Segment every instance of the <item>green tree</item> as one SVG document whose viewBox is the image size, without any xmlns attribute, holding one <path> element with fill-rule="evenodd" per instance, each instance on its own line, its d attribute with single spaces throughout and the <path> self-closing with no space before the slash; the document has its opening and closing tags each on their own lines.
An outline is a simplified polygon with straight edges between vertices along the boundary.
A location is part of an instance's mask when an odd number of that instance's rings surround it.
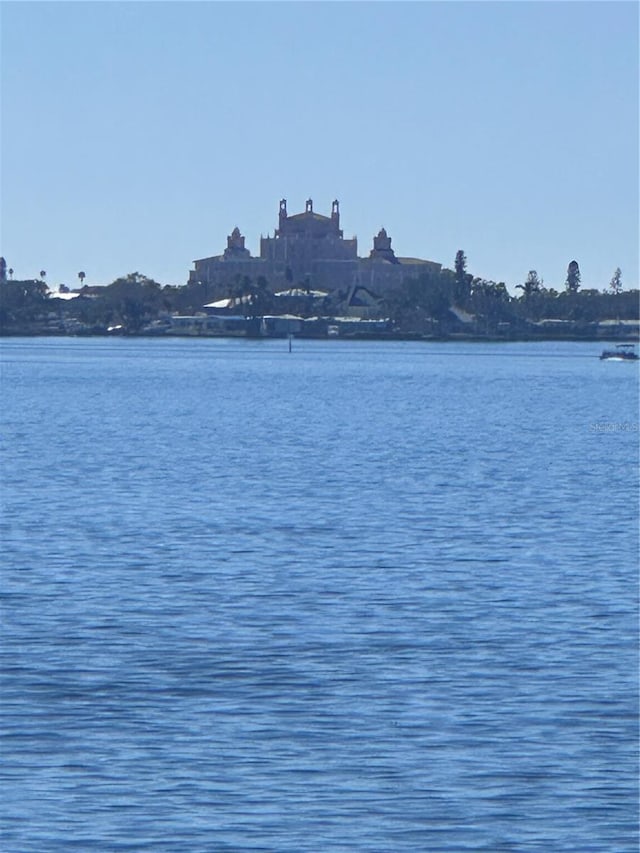
<svg viewBox="0 0 640 853">
<path fill-rule="evenodd" d="M 510 306 L 510 298 L 505 284 L 474 277 L 470 306 L 476 316 L 476 328 L 480 331 L 480 323 L 484 322 L 484 331 L 488 333 L 494 330 L 499 322 L 510 320 L 512 316 Z"/>
<path fill-rule="evenodd" d="M 579 290 L 581 277 L 578 262 L 573 260 L 568 264 L 566 283 L 566 290 L 571 293 L 575 293 Z"/>
<path fill-rule="evenodd" d="M 454 299 L 459 302 L 465 302 L 471 295 L 473 276 L 467 273 L 467 259 L 464 251 L 461 249 L 456 252 L 454 267 Z"/>
<path fill-rule="evenodd" d="M 84 271 L 80 271 L 78 274 L 78 277 L 82 287 L 86 275 Z"/>
<path fill-rule="evenodd" d="M 422 333 L 446 332 L 455 320 L 449 309 L 454 302 L 455 281 L 454 272 L 446 269 L 438 272 L 426 271 L 414 278 L 406 279 L 399 288 L 395 289 L 384 298 L 384 310 L 398 330 L 405 332 Z"/>
<path fill-rule="evenodd" d="M 466 274 L 467 260 L 464 251 L 461 249 L 457 251 L 455 258 L 455 277 L 456 283 L 464 282 Z"/>
<path fill-rule="evenodd" d="M 622 273 L 620 268 L 618 267 L 615 271 L 610 283 L 609 287 L 611 292 L 617 295 L 622 291 Z"/>
<path fill-rule="evenodd" d="M 255 288 L 252 288 L 251 297 L 251 316 L 256 317 L 262 317 L 271 310 L 272 296 L 268 289 L 268 284 L 266 278 L 262 275 L 257 278 Z"/>
<path fill-rule="evenodd" d="M 538 274 L 536 270 L 530 270 L 524 283 L 522 284 L 516 285 L 516 289 L 521 289 L 523 292 L 523 297 L 527 298 L 536 293 L 541 293 L 543 285 L 543 280 L 539 278 Z"/>
<path fill-rule="evenodd" d="M 163 306 L 166 296 L 161 293 L 161 285 L 136 271 L 118 279 L 104 289 L 103 300 L 105 308 L 109 313 L 109 317 L 122 324 L 128 332 L 137 333 L 149 322 L 156 317 Z"/>
<path fill-rule="evenodd" d="M 0 287 L 0 327 L 9 327 L 13 324 L 29 324 L 43 319 L 43 311 L 47 311 L 48 289 L 43 281 L 37 280 L 17 280 L 10 286 Z"/>
</svg>

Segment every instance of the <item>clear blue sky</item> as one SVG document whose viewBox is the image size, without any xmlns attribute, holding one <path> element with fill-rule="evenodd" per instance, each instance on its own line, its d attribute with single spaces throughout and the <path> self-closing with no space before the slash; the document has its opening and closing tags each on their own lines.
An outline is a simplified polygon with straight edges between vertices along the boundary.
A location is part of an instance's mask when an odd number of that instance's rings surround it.
<svg viewBox="0 0 640 853">
<path fill-rule="evenodd" d="M 2 2 L 2 253 L 18 277 L 33 277 L 45 268 L 49 284 L 77 284 L 77 271 L 84 270 L 89 284 L 103 284 L 134 270 L 171 284 L 184 284 L 193 259 L 221 253 L 232 228 L 238 224 L 254 254 L 261 236 L 276 228 L 279 198 L 287 197 L 289 212 L 299 212 L 310 195 L 318 212 L 328 213 L 332 199 L 339 198 L 345 236 L 358 235 L 360 255 L 369 254 L 373 234 L 385 225 L 397 254 L 428 258 L 452 267 L 456 249 L 465 249 L 471 273 L 515 286 L 535 268 L 549 286 L 563 287 L 568 261 L 580 262 L 583 287 L 606 287 L 617 265 L 622 268 L 624 288 L 638 287 L 638 4 L 630 2 L 6 2 Z"/>
</svg>

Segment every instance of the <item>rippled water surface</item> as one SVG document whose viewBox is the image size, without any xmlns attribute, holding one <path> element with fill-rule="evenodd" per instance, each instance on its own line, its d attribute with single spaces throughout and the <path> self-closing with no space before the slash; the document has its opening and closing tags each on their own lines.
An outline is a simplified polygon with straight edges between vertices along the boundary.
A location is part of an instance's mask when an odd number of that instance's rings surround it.
<svg viewBox="0 0 640 853">
<path fill-rule="evenodd" d="M 98 339 L 4 339 L 2 353 L 2 794 L 2 853 L 278 851 L 636 851 L 638 843 L 638 366 L 598 361 L 598 344 L 485 345 L 295 341 L 290 354 L 285 341 Z"/>
</svg>

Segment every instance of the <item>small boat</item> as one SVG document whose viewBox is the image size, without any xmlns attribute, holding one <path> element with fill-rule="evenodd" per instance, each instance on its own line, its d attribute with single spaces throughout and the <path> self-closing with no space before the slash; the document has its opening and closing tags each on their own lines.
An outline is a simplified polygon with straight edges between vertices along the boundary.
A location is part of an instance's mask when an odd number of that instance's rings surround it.
<svg viewBox="0 0 640 853">
<path fill-rule="evenodd" d="M 600 360 L 636 361 L 639 360 L 640 356 L 636 353 L 634 344 L 618 344 L 614 350 L 604 350 L 600 356 Z"/>
</svg>

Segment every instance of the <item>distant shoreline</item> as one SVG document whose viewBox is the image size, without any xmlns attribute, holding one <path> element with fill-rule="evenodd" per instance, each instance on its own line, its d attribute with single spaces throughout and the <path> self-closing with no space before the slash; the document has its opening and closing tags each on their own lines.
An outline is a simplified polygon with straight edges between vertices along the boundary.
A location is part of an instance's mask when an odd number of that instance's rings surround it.
<svg viewBox="0 0 640 853">
<path fill-rule="evenodd" d="M 640 336 L 631 334 L 617 335 L 570 334 L 566 333 L 551 335 L 547 334 L 533 335 L 470 335 L 458 334 L 434 336 L 415 333 L 374 333 L 362 332 L 330 337 L 323 335 L 291 335 L 292 340 L 353 341 L 369 341 L 392 342 L 398 341 L 430 343 L 528 343 L 547 342 L 626 343 L 640 345 Z M 192 334 L 186 333 L 158 334 L 139 332 L 115 333 L 99 332 L 76 333 L 74 334 L 64 333 L 16 331 L 0 331 L 0 339 L 25 338 L 59 338 L 164 339 L 168 340 L 177 339 L 228 339 L 260 341 L 275 340 L 287 340 L 288 335 Z"/>
</svg>

